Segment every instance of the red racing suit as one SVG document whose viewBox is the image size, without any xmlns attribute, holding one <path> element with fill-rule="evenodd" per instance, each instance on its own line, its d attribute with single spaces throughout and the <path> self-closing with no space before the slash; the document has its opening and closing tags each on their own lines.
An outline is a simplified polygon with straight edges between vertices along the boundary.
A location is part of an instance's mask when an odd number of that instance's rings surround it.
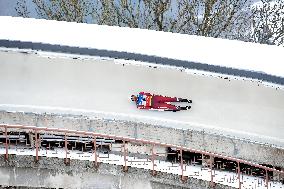
<svg viewBox="0 0 284 189">
<path fill-rule="evenodd" d="M 137 100 L 136 102 L 137 108 L 142 109 L 149 109 L 174 110 L 179 110 L 179 107 L 176 106 L 169 103 L 170 102 L 178 102 L 178 98 L 174 97 L 167 97 L 159 95 L 156 95 L 148 93 L 140 92 L 137 96 Z"/>
</svg>

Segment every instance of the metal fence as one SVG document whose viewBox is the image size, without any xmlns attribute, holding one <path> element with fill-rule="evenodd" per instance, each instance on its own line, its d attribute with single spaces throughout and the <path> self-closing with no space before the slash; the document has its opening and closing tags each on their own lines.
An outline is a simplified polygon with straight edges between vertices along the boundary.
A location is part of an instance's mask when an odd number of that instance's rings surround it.
<svg viewBox="0 0 284 189">
<path fill-rule="evenodd" d="M 158 153 L 155 153 L 155 147 L 161 147 L 175 149 L 179 154 L 179 161 L 181 180 L 185 182 L 187 178 L 184 174 L 184 166 L 185 162 L 183 158 L 183 153 L 189 152 L 199 154 L 210 157 L 209 166 L 210 173 L 211 179 L 210 183 L 212 187 L 216 184 L 213 179 L 214 177 L 213 173 L 214 167 L 214 158 L 219 158 L 233 162 L 237 165 L 235 170 L 237 175 L 238 183 L 238 188 L 241 189 L 242 185 L 241 175 L 243 174 L 241 168 L 241 164 L 246 165 L 266 171 L 265 172 L 264 179 L 266 188 L 268 188 L 270 180 L 269 177 L 269 173 L 274 173 L 284 176 L 284 171 L 279 170 L 258 164 L 244 160 L 205 151 L 170 144 L 162 143 L 146 140 L 103 134 L 91 132 L 63 129 L 42 127 L 31 126 L 17 125 L 10 125 L 0 124 L 0 134 L 2 130 L 2 138 L 3 144 L 5 148 L 5 159 L 8 160 L 9 156 L 9 149 L 10 141 L 9 132 L 17 129 L 23 132 L 31 133 L 35 136 L 34 140 L 35 140 L 34 146 L 35 150 L 35 161 L 39 161 L 39 150 L 41 142 L 41 138 L 37 136 L 40 134 L 44 134 L 48 133 L 53 132 L 59 133 L 64 136 L 64 144 L 65 156 L 64 161 L 67 165 L 70 160 L 68 157 L 68 144 L 67 137 L 74 135 L 79 136 L 92 138 L 93 142 L 94 167 L 98 167 L 98 149 L 97 138 L 104 138 L 122 141 L 122 152 L 124 159 L 123 169 L 126 173 L 128 169 L 127 162 L 127 154 L 126 143 L 137 143 L 151 146 L 149 158 L 152 162 L 152 169 L 151 171 L 153 175 L 156 175 L 155 165 L 154 161 L 157 159 Z"/>
</svg>

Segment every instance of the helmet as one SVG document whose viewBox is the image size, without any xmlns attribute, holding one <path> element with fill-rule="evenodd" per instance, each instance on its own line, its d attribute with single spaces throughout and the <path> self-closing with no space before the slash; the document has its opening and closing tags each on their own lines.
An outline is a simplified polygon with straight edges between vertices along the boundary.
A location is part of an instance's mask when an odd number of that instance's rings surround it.
<svg viewBox="0 0 284 189">
<path fill-rule="evenodd" d="M 134 95 L 131 95 L 131 99 L 132 101 L 136 101 L 137 99 L 138 98 Z"/>
</svg>

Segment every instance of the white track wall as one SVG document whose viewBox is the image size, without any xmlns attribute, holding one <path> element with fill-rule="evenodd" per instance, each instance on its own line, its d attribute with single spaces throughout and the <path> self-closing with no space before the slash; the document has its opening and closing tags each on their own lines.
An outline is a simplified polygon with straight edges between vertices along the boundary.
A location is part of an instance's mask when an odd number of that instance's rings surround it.
<svg viewBox="0 0 284 189">
<path fill-rule="evenodd" d="M 94 115 L 119 119 L 126 119 L 163 125 L 169 127 L 212 131 L 242 138 L 253 139 L 263 142 L 267 142 L 283 147 L 284 103 L 280 103 L 284 98 L 284 91 L 261 83 L 248 80 L 226 79 L 204 75 L 195 74 L 189 70 L 181 70 L 166 68 L 157 68 L 126 64 L 121 64 L 119 60 L 85 59 L 74 59 L 53 54 L 49 57 L 47 53 L 40 55 L 11 52 L 0 52 L 1 61 L 0 68 L 0 86 L 1 90 L 0 107 L 5 110 L 20 111 L 26 111 L 49 112 Z M 159 112 L 138 110 L 128 97 L 132 94 L 141 91 L 147 91 L 160 94 L 183 97 L 193 99 L 192 110 L 181 112 Z"/>
</svg>

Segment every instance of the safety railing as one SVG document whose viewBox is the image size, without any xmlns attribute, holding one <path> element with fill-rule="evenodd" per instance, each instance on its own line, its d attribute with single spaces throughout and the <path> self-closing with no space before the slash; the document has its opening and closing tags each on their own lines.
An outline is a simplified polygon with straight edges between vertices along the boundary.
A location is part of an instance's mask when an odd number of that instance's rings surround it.
<svg viewBox="0 0 284 189">
<path fill-rule="evenodd" d="M 241 164 L 256 168 L 264 171 L 266 173 L 264 175 L 265 187 L 269 189 L 269 184 L 270 180 L 269 173 L 272 173 L 280 175 L 284 178 L 284 173 L 283 171 L 272 168 L 255 163 L 240 159 L 209 152 L 185 147 L 181 146 L 163 143 L 140 139 L 130 138 L 118 136 L 85 131 L 70 130 L 66 129 L 52 128 L 31 126 L 21 125 L 12 125 L 0 124 L 0 133 L 2 133 L 2 145 L 5 149 L 5 159 L 8 160 L 9 158 L 9 153 L 10 139 L 9 132 L 17 130 L 28 133 L 32 133 L 34 137 L 34 143 L 33 147 L 35 148 L 35 161 L 39 161 L 39 154 L 41 139 L 38 134 L 43 134 L 53 132 L 60 133 L 64 138 L 63 142 L 64 146 L 65 156 L 64 161 L 66 164 L 70 163 L 70 159 L 68 157 L 68 138 L 73 135 L 79 136 L 90 137 L 93 141 L 93 145 L 92 149 L 94 165 L 97 168 L 99 164 L 98 159 L 98 149 L 97 138 L 106 138 L 121 141 L 122 148 L 123 162 L 123 170 L 127 172 L 129 164 L 128 160 L 127 147 L 126 143 L 137 143 L 145 145 L 151 146 L 150 154 L 148 155 L 150 160 L 152 164 L 152 169 L 151 171 L 154 176 L 157 173 L 155 161 L 156 161 L 159 154 L 155 152 L 155 148 L 160 147 L 175 149 L 178 153 L 179 161 L 178 163 L 180 167 L 178 173 L 181 177 L 181 179 L 184 183 L 187 179 L 189 177 L 184 174 L 187 163 L 184 159 L 184 154 L 188 152 L 199 154 L 209 157 L 209 161 L 208 165 L 210 173 L 210 182 L 211 186 L 215 186 L 214 177 L 214 159 L 220 158 L 234 163 L 236 165 L 235 172 L 237 176 L 238 184 L 238 188 L 241 189 L 243 183 L 241 178 L 244 173 L 241 168 Z"/>
</svg>

